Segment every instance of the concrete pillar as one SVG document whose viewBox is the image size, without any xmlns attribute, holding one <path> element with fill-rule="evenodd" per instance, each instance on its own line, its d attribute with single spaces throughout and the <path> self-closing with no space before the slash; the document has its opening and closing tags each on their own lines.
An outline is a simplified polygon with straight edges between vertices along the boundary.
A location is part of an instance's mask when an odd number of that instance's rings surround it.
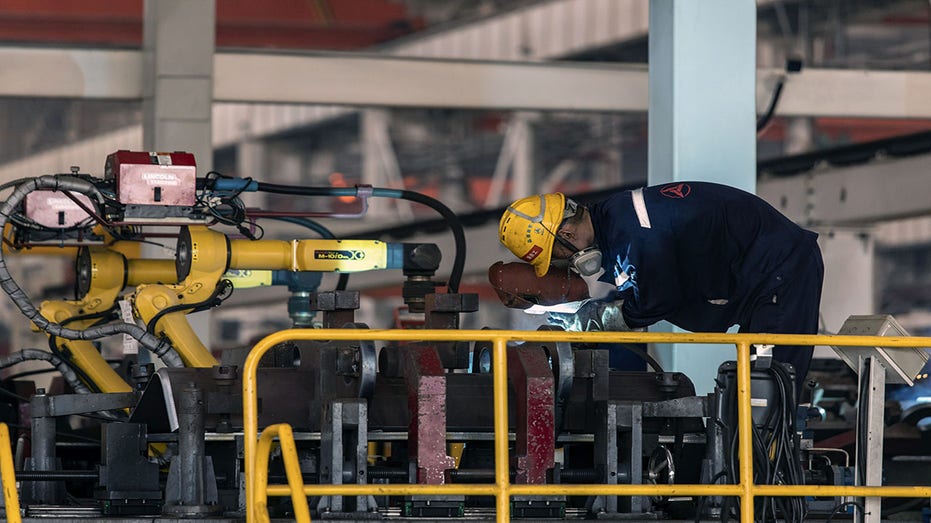
<svg viewBox="0 0 931 523">
<path fill-rule="evenodd" d="M 215 0 L 146 0 L 144 6 L 144 42 L 143 145 L 148 150 L 182 150 L 194 153 L 198 166 L 198 172 L 202 175 L 212 169 L 213 151 L 211 135 L 215 12 Z"/>
<path fill-rule="evenodd" d="M 213 58 L 215 47 L 215 0 L 144 0 L 144 30 L 143 55 L 144 59 L 143 126 L 143 147 L 150 151 L 186 151 L 194 154 L 197 164 L 198 175 L 202 176 L 213 168 L 212 127 Z M 206 346 L 210 348 L 210 312 L 205 312 L 187 316 L 197 335 Z M 143 245 L 143 254 L 147 256 L 161 254 L 161 249 Z"/>
<path fill-rule="evenodd" d="M 756 77 L 756 2 L 752 0 L 651 0 L 649 18 L 649 156 L 648 179 L 650 185 L 683 180 L 701 180 L 722 183 L 755 193 L 756 181 L 755 85 Z M 736 357 L 733 347 L 684 345 L 664 345 L 653 348 L 666 370 L 685 371 L 693 381 L 699 394 L 711 391 L 719 363 Z M 653 328 L 668 331 L 674 329 L 668 323 Z"/>
<path fill-rule="evenodd" d="M 532 123 L 533 114 L 524 112 L 520 112 L 514 115 L 513 125 L 517 127 L 516 133 L 517 139 L 515 146 L 512 167 L 512 185 L 511 190 L 512 200 L 525 197 L 537 193 L 537 177 L 535 176 L 534 147 L 535 142 Z"/>
</svg>

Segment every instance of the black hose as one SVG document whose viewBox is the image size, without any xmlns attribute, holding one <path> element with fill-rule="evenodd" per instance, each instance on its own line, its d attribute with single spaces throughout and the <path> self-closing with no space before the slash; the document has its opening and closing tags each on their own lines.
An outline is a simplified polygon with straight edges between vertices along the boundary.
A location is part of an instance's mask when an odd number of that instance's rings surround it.
<svg viewBox="0 0 931 523">
<path fill-rule="evenodd" d="M 8 269 L 2 249 L 0 249 L 0 287 L 7 294 L 24 316 L 43 331 L 51 335 L 70 339 L 93 340 L 118 334 L 126 334 L 139 341 L 142 346 L 155 353 L 170 367 L 183 367 L 183 361 L 172 349 L 170 343 L 150 334 L 135 324 L 121 322 L 91 327 L 81 330 L 69 329 L 42 316 L 29 297 L 17 284 Z M 8 199 L 0 204 L 0 230 L 7 224 L 15 213 L 17 207 L 29 193 L 38 190 L 66 191 L 82 193 L 103 204 L 104 198 L 101 192 L 90 182 L 72 177 L 61 177 L 49 175 L 31 179 L 17 186 Z"/>
<path fill-rule="evenodd" d="M 757 121 L 756 129 L 759 134 L 769 123 L 773 117 L 785 83 L 785 78 L 780 77 L 776 85 L 767 110 Z"/>
<path fill-rule="evenodd" d="M 371 196 L 378 197 L 386 197 L 407 200 L 425 205 L 435 210 L 443 217 L 453 233 L 455 244 L 455 256 L 447 287 L 449 293 L 458 293 L 464 267 L 466 254 L 466 245 L 464 229 L 462 224 L 457 215 L 443 203 L 431 197 L 413 191 L 382 188 L 371 188 Z M 348 188 L 320 187 L 301 187 L 258 182 L 254 182 L 259 192 L 305 196 L 347 196 L 360 197 L 360 187 Z"/>
<path fill-rule="evenodd" d="M 36 349 L 25 348 L 8 356 L 0 358 L 0 370 L 26 361 L 46 361 L 56 368 L 76 393 L 83 394 L 91 392 L 82 382 L 72 368 L 63 359 L 52 353 Z"/>
</svg>

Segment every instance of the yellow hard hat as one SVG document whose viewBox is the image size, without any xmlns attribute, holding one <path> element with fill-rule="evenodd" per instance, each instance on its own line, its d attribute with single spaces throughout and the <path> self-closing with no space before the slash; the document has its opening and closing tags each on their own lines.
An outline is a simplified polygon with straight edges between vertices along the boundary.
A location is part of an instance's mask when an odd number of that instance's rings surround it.
<svg viewBox="0 0 931 523">
<path fill-rule="evenodd" d="M 547 272 L 550 264 L 555 234 L 563 219 L 566 200 L 563 193 L 553 193 L 532 196 L 518 200 L 511 204 L 502 215 L 499 225 L 499 241 L 520 259 L 533 265 L 537 276 L 544 276 Z"/>
</svg>

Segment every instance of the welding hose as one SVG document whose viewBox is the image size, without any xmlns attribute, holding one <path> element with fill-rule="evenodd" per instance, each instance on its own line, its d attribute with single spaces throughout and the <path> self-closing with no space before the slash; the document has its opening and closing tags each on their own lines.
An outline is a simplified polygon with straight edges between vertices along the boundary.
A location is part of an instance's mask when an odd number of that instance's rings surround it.
<svg viewBox="0 0 931 523">
<path fill-rule="evenodd" d="M 77 394 L 87 394 L 91 392 L 82 382 L 74 371 L 67 363 L 57 356 L 49 352 L 42 350 L 30 348 L 25 348 L 6 357 L 0 358 L 0 369 L 4 369 L 23 362 L 30 361 L 44 361 L 48 362 L 57 369 L 65 380 L 74 390 Z"/>
<path fill-rule="evenodd" d="M 154 353 L 169 367 L 184 367 L 183 361 L 172 348 L 169 342 L 153 335 L 135 324 L 119 322 L 89 327 L 82 330 L 69 329 L 42 316 L 29 297 L 17 284 L 10 273 L 2 249 L 0 249 L 0 286 L 24 315 L 39 329 L 51 335 L 72 340 L 94 340 L 118 334 L 126 334 L 137 340 L 142 346 Z M 12 194 L 0 206 L 0 231 L 7 224 L 21 201 L 31 192 L 38 190 L 67 191 L 85 194 L 103 205 L 104 198 L 100 191 L 90 182 L 78 178 L 47 175 L 28 180 L 16 187 Z"/>
<path fill-rule="evenodd" d="M 454 236 L 455 248 L 455 256 L 447 287 L 449 293 L 457 293 L 464 269 L 466 253 L 466 245 L 464 229 L 457 215 L 443 203 L 431 197 L 413 191 L 383 188 L 355 187 L 340 188 L 334 187 L 306 187 L 283 185 L 258 182 L 250 179 L 228 178 L 219 178 L 212 181 L 214 190 L 223 190 L 247 192 L 259 192 L 303 196 L 319 196 L 338 197 L 343 196 L 358 197 L 373 196 L 407 200 L 427 206 L 438 212 L 448 224 Z"/>
</svg>

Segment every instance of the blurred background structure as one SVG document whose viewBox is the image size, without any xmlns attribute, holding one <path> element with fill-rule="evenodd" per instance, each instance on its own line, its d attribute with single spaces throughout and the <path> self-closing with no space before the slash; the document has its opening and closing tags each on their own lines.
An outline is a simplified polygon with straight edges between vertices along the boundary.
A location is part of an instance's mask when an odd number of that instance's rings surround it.
<svg viewBox="0 0 931 523">
<path fill-rule="evenodd" d="M 73 166 L 99 177 L 108 152 L 150 147 L 146 122 L 163 122 L 161 129 L 181 129 L 196 120 L 208 130 L 210 156 L 197 155 L 201 175 L 209 170 L 274 183 L 347 186 L 359 183 L 416 190 L 438 198 L 462 216 L 469 228 L 467 271 L 462 292 L 478 292 L 484 301 L 471 327 L 520 325 L 523 315 L 502 309 L 487 284 L 485 269 L 509 254 L 497 245 L 495 229 L 502 205 L 516 198 L 551 189 L 580 195 L 644 184 L 647 179 L 647 80 L 649 5 L 647 0 L 277 0 L 267 2 L 142 0 L 21 0 L 0 3 L 0 181 L 67 171 Z M 833 332 L 849 314 L 891 313 L 914 334 L 931 335 L 931 137 L 931 5 L 925 0 L 758 0 L 757 9 L 758 192 L 797 221 L 820 232 L 827 268 L 823 329 Z M 216 347 L 233 346 L 288 325 L 281 290 L 266 289 L 235 297 L 209 322 Z M 326 223 L 338 235 L 451 243 L 444 227 L 426 207 L 379 204 L 362 220 Z M 375 328 L 396 322 L 400 288 L 382 274 L 354 276 L 351 288 L 363 289 L 362 318 Z M 17 267 L 33 296 L 66 297 L 74 281 L 65 261 L 24 256 Z M 14 311 L 4 310 L 1 339 L 24 347 L 32 335 Z M 286 210 L 297 200 L 273 196 L 253 204 Z M 172 75 L 172 63 L 182 69 L 200 61 L 201 76 Z M 352 200 L 319 201 L 321 209 L 355 208 Z M 587 88 L 618 85 L 617 89 L 592 98 Z M 268 237 L 292 237 L 297 229 L 266 230 Z M 188 9 L 196 15 L 178 22 L 176 9 Z"/>
</svg>

